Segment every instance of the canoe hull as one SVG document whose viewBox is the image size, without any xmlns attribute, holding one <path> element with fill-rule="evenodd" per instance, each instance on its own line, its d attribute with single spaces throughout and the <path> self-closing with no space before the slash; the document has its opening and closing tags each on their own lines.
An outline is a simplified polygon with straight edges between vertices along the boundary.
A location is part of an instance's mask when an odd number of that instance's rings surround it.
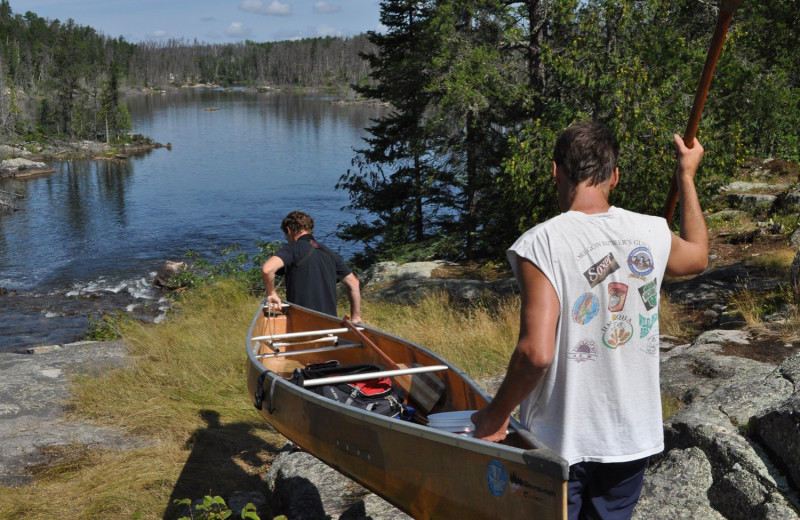
<svg viewBox="0 0 800 520">
<path fill-rule="evenodd" d="M 470 518 L 566 518 L 566 463 L 550 451 L 541 449 L 527 449 L 482 441 L 432 428 L 422 424 L 390 418 L 341 405 L 288 382 L 285 378 L 293 364 L 289 358 L 257 358 L 260 354 L 272 352 L 262 343 L 248 340 L 248 387 L 264 418 L 284 436 L 332 467 L 345 474 L 415 518 L 457 519 Z M 400 351 L 390 345 L 391 341 L 408 343 L 365 326 L 371 338 L 405 362 L 415 360 L 447 364 L 450 368 L 444 377 L 447 392 L 436 411 L 466 410 L 481 407 L 488 399 L 472 381 L 454 367 L 421 347 L 412 344 L 404 345 L 405 349 L 420 350 L 404 357 Z M 339 325 L 337 319 L 293 306 L 287 309 L 287 314 L 311 313 L 302 317 L 319 330 Z M 292 319 L 286 320 L 289 327 L 270 325 L 260 310 L 251 327 L 249 338 L 263 335 L 265 330 L 292 330 Z M 368 349 L 361 348 L 347 355 L 347 361 L 357 358 L 374 363 Z"/>
</svg>

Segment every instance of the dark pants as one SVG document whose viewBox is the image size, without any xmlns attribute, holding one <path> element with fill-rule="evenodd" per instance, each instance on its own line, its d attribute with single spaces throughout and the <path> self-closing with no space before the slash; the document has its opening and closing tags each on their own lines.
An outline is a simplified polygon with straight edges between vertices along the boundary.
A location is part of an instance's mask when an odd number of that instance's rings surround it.
<svg viewBox="0 0 800 520">
<path fill-rule="evenodd" d="M 620 463 L 604 463 L 588 462 L 573 464 L 570 468 L 568 487 L 568 520 L 625 520 L 630 519 L 642 489 L 644 473 L 648 462 L 648 458 Z"/>
</svg>

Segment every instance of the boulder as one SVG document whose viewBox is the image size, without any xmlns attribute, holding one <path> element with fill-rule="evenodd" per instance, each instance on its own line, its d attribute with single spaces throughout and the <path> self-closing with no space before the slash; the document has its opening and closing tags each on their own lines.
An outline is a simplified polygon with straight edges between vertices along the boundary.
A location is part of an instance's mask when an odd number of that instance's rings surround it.
<svg viewBox="0 0 800 520">
<path fill-rule="evenodd" d="M 797 519 L 798 483 L 797 471 L 800 448 L 800 432 L 797 419 L 799 412 L 796 386 L 800 369 L 800 353 L 796 353 L 776 368 L 768 364 L 725 355 L 718 343 L 694 343 L 682 353 L 670 353 L 662 363 L 667 366 L 680 362 L 690 374 L 694 365 L 698 386 L 689 390 L 690 382 L 677 385 L 685 395 L 691 395 L 692 401 L 665 422 L 665 452 L 659 459 L 670 460 L 684 450 L 700 450 L 709 463 L 713 482 L 709 486 L 705 476 L 693 484 L 705 490 L 711 507 L 725 518 L 750 519 L 754 518 Z M 647 490 L 660 493 L 675 476 L 668 463 L 661 471 L 659 462 L 647 473 L 651 483 Z M 676 388 L 677 371 L 665 370 L 662 383 L 666 395 Z M 666 499 L 649 497 L 644 503 Z M 712 515 L 692 518 L 719 518 Z M 651 517 L 668 518 L 654 513 Z M 701 379 L 713 380 L 711 385 Z"/>
<path fill-rule="evenodd" d="M 166 261 L 159 269 L 154 280 L 153 285 L 167 289 L 175 290 L 183 285 L 183 284 L 175 278 L 188 269 L 188 265 L 184 262 Z"/>
<path fill-rule="evenodd" d="M 456 301 L 473 301 L 488 296 L 503 296 L 518 293 L 518 285 L 513 277 L 492 281 L 473 279 L 441 278 L 433 276 L 433 271 L 446 265 L 444 261 L 433 261 L 431 262 L 413 262 L 402 264 L 394 262 L 380 262 L 364 272 L 361 278 L 364 293 L 374 298 L 395 303 L 408 303 L 420 299 L 427 293 L 439 291 L 449 294 Z"/>
<path fill-rule="evenodd" d="M 22 158 L 5 159 L 0 162 L 0 178 L 5 177 L 16 177 L 52 173 L 56 170 L 45 163 Z"/>
<path fill-rule="evenodd" d="M 323 520 L 334 518 L 341 520 L 371 519 L 376 520 L 406 520 L 411 518 L 356 483 L 302 450 L 297 449 L 292 443 L 288 443 L 273 461 L 265 478 L 266 483 L 275 501 L 272 507 L 291 520 Z"/>
<path fill-rule="evenodd" d="M 649 467 L 645 476 L 642 494 L 632 516 L 632 520 L 675 519 L 696 520 L 700 519 L 713 520 L 725 518 L 711 506 L 707 493 L 714 481 L 710 462 L 700 448 L 689 448 L 684 450 L 678 449 L 672 450 L 656 463 Z"/>
</svg>

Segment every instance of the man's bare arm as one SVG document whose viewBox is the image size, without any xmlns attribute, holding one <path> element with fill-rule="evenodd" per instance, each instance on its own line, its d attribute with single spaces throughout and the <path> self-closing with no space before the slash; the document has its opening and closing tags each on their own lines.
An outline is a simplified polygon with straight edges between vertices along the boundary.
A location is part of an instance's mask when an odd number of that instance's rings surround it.
<svg viewBox="0 0 800 520">
<path fill-rule="evenodd" d="M 670 275 L 677 276 L 697 274 L 703 271 L 708 265 L 708 231 L 698 196 L 694 180 L 697 169 L 704 152 L 703 148 L 695 137 L 693 148 L 687 148 L 679 135 L 675 134 L 674 138 L 677 149 L 678 163 L 676 174 L 678 183 L 680 206 L 680 237 L 673 235 L 671 249 L 666 271 Z"/>
<path fill-rule="evenodd" d="M 276 256 L 272 256 L 262 265 L 262 279 L 264 283 L 267 297 L 267 302 L 276 305 L 281 305 L 281 300 L 276 291 L 275 285 L 274 283 L 275 273 L 285 265 L 282 259 Z"/>
<path fill-rule="evenodd" d="M 360 303 L 361 305 L 360 288 L 360 282 L 352 272 L 342 279 L 342 282 L 348 287 L 348 295 L 350 302 L 350 320 L 359 324 L 362 321 L 361 316 Z"/>
<path fill-rule="evenodd" d="M 551 363 L 555 352 L 555 339 L 560 310 L 560 303 L 552 284 L 534 264 L 520 257 L 517 272 L 521 293 L 520 333 L 517 345 L 511 357 L 505 377 L 495 397 L 489 405 L 472 415 L 472 421 L 476 424 L 475 437 L 496 442 L 505 438 L 510 416 L 513 411 L 528 394 L 533 391 L 543 378 Z"/>
</svg>

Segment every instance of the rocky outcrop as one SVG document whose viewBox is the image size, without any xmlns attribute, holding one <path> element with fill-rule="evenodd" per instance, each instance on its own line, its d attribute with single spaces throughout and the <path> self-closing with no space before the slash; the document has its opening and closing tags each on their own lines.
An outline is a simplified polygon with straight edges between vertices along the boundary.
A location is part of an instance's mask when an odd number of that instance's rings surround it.
<svg viewBox="0 0 800 520">
<path fill-rule="evenodd" d="M 509 277 L 493 281 L 439 277 L 433 275 L 437 270 L 447 266 L 447 261 L 430 261 L 428 262 L 412 262 L 404 264 L 393 262 L 381 262 L 371 267 L 360 276 L 363 294 L 368 297 L 396 303 L 407 303 L 419 300 L 425 293 L 440 291 L 447 293 L 456 301 L 474 301 L 487 296 L 500 296 L 518 293 L 518 287 L 514 279 Z"/>
<path fill-rule="evenodd" d="M 347 519 L 398 520 L 411 518 L 391 505 L 302 450 L 297 449 L 289 442 L 272 463 L 265 479 L 267 485 L 274 499 L 274 507 L 289 519 L 296 520 L 313 520 L 330 518 Z"/>
<path fill-rule="evenodd" d="M 31 347 L 19 353 L 0 353 L 0 371 L 3 375 L 0 389 L 0 485 L 11 487 L 24 485 L 34 480 L 29 468 L 48 464 L 60 450 L 76 450 L 80 447 L 114 450 L 121 450 L 144 445 L 140 439 L 133 439 L 114 429 L 84 421 L 67 420 L 64 415 L 64 397 L 68 391 L 68 375 L 95 370 L 127 366 L 130 362 L 126 346 L 122 340 L 104 343 L 90 342 Z"/>
<path fill-rule="evenodd" d="M 56 171 L 44 162 L 39 162 L 24 158 L 13 158 L 4 160 L 0 162 L 0 178 L 11 177 L 22 177 L 52 173 Z"/>
<path fill-rule="evenodd" d="M 799 481 L 796 469 L 800 432 L 799 382 L 800 352 L 793 354 L 778 366 L 730 354 L 725 349 L 731 346 L 749 346 L 749 336 L 741 331 L 711 331 L 702 335 L 690 345 L 673 348 L 662 357 L 662 394 L 689 403 L 665 422 L 665 452 L 655 459 L 645 479 L 645 488 L 634 518 L 668 518 L 797 519 Z M 674 517 L 667 512 L 683 511 Z"/>
</svg>

